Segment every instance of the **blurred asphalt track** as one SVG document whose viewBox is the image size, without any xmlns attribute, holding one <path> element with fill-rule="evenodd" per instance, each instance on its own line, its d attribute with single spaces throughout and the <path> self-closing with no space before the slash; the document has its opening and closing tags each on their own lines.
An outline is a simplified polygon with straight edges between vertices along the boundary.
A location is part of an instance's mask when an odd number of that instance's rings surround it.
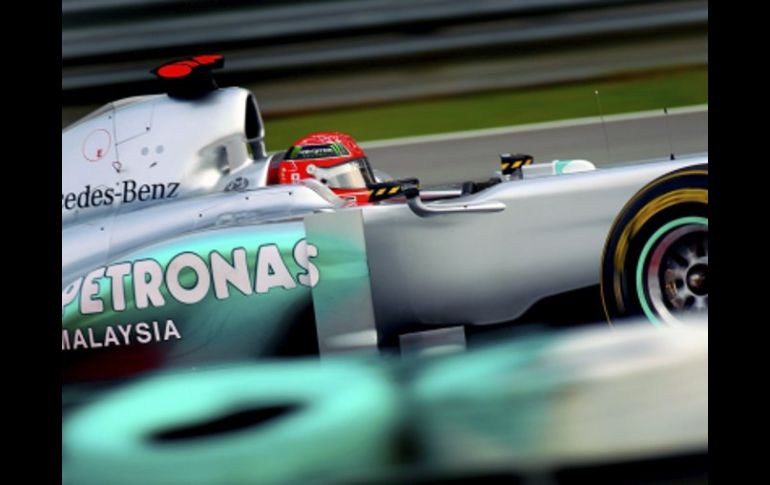
<svg viewBox="0 0 770 485">
<path fill-rule="evenodd" d="M 560 159 L 587 159 L 599 167 L 659 158 L 668 158 L 671 152 L 681 155 L 708 151 L 708 107 L 704 106 L 672 109 L 666 118 L 662 111 L 606 116 L 604 129 L 599 117 L 459 133 L 362 143 L 374 168 L 381 170 L 396 178 L 417 177 L 424 184 L 438 184 L 487 179 L 499 168 L 499 153 L 526 153 L 534 156 L 536 163 Z M 609 146 L 605 141 L 605 127 Z"/>
</svg>

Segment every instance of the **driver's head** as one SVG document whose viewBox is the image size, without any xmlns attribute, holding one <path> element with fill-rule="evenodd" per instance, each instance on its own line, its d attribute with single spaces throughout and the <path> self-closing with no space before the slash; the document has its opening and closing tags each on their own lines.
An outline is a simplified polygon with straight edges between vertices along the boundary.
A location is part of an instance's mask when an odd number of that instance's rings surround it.
<svg viewBox="0 0 770 485">
<path fill-rule="evenodd" d="M 351 136 L 340 132 L 317 132 L 304 137 L 293 143 L 279 163 L 270 169 L 268 184 L 296 184 L 307 178 L 313 178 L 327 186 L 341 197 L 354 197 L 361 201 L 368 200 L 368 192 L 367 185 L 374 183 L 374 178 L 368 161 L 364 152 Z M 363 194 L 359 199 L 358 192 Z"/>
</svg>

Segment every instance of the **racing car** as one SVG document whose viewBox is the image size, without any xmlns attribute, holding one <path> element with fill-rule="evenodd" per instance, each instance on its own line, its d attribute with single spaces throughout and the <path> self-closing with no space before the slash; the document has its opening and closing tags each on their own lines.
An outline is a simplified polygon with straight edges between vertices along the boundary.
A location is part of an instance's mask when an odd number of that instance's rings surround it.
<svg viewBox="0 0 770 485">
<path fill-rule="evenodd" d="M 489 179 L 459 182 L 454 190 L 423 187 L 417 179 L 394 179 L 373 168 L 364 151 L 349 134 L 320 132 L 303 136 L 286 151 L 267 153 L 263 120 L 254 94 L 240 87 L 218 88 L 212 72 L 225 64 L 222 56 L 210 55 L 175 61 L 154 69 L 165 93 L 124 99 L 108 104 L 62 130 L 62 384 L 112 380 L 159 368 L 186 368 L 227 361 L 302 354 L 398 351 L 417 341 L 432 345 L 462 337 L 465 330 L 515 324 L 538 303 L 593 286 L 609 323 L 640 315 L 656 326 L 666 327 L 708 317 L 708 154 L 600 169 L 585 160 L 556 160 L 537 164 L 528 154 L 503 154 Z"/>
</svg>

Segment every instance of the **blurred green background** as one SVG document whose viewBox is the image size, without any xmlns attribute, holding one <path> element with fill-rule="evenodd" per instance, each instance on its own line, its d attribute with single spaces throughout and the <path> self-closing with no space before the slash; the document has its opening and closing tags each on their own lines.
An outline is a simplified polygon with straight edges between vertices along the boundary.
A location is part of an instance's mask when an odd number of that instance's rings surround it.
<svg viewBox="0 0 770 485">
<path fill-rule="evenodd" d="M 374 140 L 557 120 L 599 115 L 596 90 L 603 115 L 708 103 L 708 70 L 706 65 L 671 71 L 636 72 L 592 81 L 542 87 L 521 88 L 514 90 L 413 101 L 366 107 L 334 110 L 304 115 L 266 117 L 267 146 L 269 150 L 285 149 L 301 135 L 322 129 L 347 132 L 359 140 Z"/>
</svg>

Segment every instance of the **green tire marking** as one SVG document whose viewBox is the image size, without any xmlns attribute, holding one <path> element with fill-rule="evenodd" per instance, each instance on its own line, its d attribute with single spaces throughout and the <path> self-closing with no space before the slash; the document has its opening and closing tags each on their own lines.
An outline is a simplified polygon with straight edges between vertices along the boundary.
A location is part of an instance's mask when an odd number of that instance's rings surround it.
<svg viewBox="0 0 770 485">
<path fill-rule="evenodd" d="M 559 175 L 563 173 L 564 169 L 568 166 L 571 161 L 572 160 L 556 160 L 555 163 L 555 171 L 556 175 Z"/>
<path fill-rule="evenodd" d="M 677 227 L 689 224 L 700 224 L 708 226 L 708 218 L 691 216 L 677 219 L 666 224 L 657 230 L 647 242 L 643 248 L 637 266 L 636 275 L 637 293 L 643 310 L 648 319 L 658 328 L 663 326 L 651 309 L 644 294 L 643 283 L 643 267 L 648 255 L 653 246 L 662 235 Z"/>
</svg>

